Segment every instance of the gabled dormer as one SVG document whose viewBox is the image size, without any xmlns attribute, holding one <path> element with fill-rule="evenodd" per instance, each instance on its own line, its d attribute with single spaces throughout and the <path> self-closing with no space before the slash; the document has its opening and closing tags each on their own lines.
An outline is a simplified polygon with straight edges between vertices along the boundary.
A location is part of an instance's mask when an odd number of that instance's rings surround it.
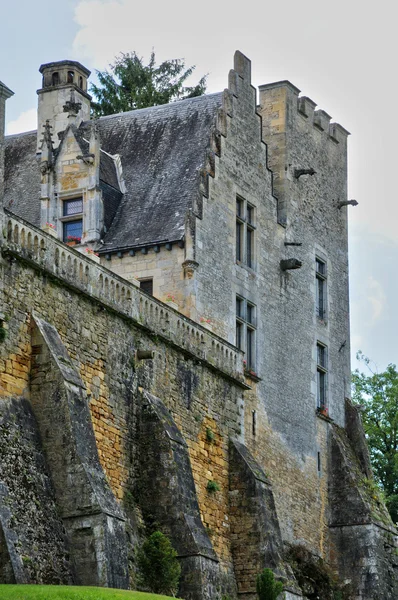
<svg viewBox="0 0 398 600">
<path fill-rule="evenodd" d="M 94 123 L 90 127 L 89 139 L 85 138 L 84 131 L 70 123 L 62 134 L 58 148 L 54 151 L 51 125 L 46 121 L 41 142 L 41 174 L 42 178 L 41 195 L 41 227 L 48 230 L 66 243 L 72 243 L 84 245 L 99 242 L 104 226 L 104 214 L 102 192 L 100 188 L 100 145 L 98 133 Z"/>
</svg>

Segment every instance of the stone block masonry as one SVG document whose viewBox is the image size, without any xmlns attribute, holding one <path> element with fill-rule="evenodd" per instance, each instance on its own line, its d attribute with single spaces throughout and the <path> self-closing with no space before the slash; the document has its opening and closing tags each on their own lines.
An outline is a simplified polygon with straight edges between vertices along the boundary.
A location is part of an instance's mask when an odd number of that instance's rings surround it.
<svg viewBox="0 0 398 600">
<path fill-rule="evenodd" d="M 42 439 L 42 456 L 60 513 L 48 522 L 47 537 L 54 531 L 56 561 L 51 577 L 80 583 L 125 586 L 136 583 L 134 550 L 153 529 L 160 528 L 171 537 L 182 565 L 180 595 L 188 600 L 221 600 L 224 595 L 254 600 L 256 574 L 264 567 L 271 567 L 284 582 L 289 600 L 302 594 L 285 559 L 285 546 L 300 544 L 305 555 L 325 558 L 360 600 L 396 597 L 395 531 L 381 502 L 374 502 L 367 450 L 357 413 L 345 407 L 350 381 L 346 193 L 346 131 L 288 82 L 261 86 L 259 107 L 250 76 L 251 62 L 238 51 L 224 93 L 123 116 L 80 127 L 70 98 L 68 124 L 57 155 L 52 152 L 50 125 L 46 124 L 39 174 L 30 135 L 7 142 L 7 198 L 16 213 L 42 225 L 54 216 L 53 236 L 6 211 L 0 213 L 0 393 L 6 409 L 14 403 L 32 407 Z M 152 135 L 154 153 L 160 148 L 158 188 L 148 179 L 150 209 L 138 228 L 153 238 L 140 239 L 140 231 L 113 232 L 118 206 L 133 218 L 138 205 L 128 200 L 130 177 L 142 173 L 149 164 L 138 146 L 127 157 L 117 143 L 142 138 L 127 134 L 138 114 Z M 0 577 L 5 581 L 39 581 L 43 572 L 26 566 L 39 560 L 45 550 L 33 551 L 34 537 L 26 542 L 26 555 L 15 550 L 26 523 L 5 509 L 14 502 L 9 470 L 4 468 L 0 485 L 4 499 L 0 511 Z M 63 202 L 73 192 L 82 197 L 82 244 L 99 240 L 104 207 L 112 234 L 94 261 L 57 240 L 63 231 Z M 188 187 L 180 198 L 191 199 L 175 216 L 178 234 L 157 235 L 165 210 L 170 210 L 182 162 L 167 151 L 178 139 L 186 152 L 191 140 Z M 39 182 L 41 172 L 41 222 L 25 194 Z M 139 289 L 136 278 L 155 277 L 153 289 L 158 300 Z M 22 171 L 18 171 L 20 145 L 27 151 Z M 52 90 L 54 63 L 43 80 Z M 21 436 L 21 452 L 26 457 L 30 440 Z M 101 136 L 111 154 L 101 153 Z M 127 175 L 121 188 L 120 165 Z M 40 486 L 35 485 L 34 498 L 41 498 Z M 131 166 L 138 155 L 140 168 Z M 184 306 L 185 316 L 173 309 Z M 316 410 L 327 405 L 327 415 Z M 160 212 L 151 219 L 156 204 Z M 65 530 L 59 538 L 60 521 Z"/>
<path fill-rule="evenodd" d="M 229 443 L 230 437 L 246 445 L 267 475 L 269 495 L 274 488 L 275 507 L 282 535 L 287 523 L 294 521 L 294 538 L 284 534 L 284 542 L 298 540 L 315 548 L 319 554 L 328 554 L 330 545 L 326 517 L 328 505 L 326 454 L 331 425 L 328 421 L 317 419 L 317 439 L 319 458 L 302 465 L 270 425 L 252 381 L 244 379 L 242 355 L 235 347 L 70 248 L 66 247 L 49 235 L 8 214 L 4 214 L 1 230 L 0 293 L 2 325 L 7 335 L 0 347 L 0 377 L 1 395 L 6 402 L 16 398 L 31 401 L 41 419 L 44 448 L 49 424 L 54 422 L 44 393 L 47 385 L 52 390 L 48 397 L 63 403 L 72 391 L 59 393 L 64 385 L 84 390 L 84 402 L 89 408 L 100 464 L 121 507 L 133 499 L 133 517 L 127 513 L 132 539 L 137 540 L 143 535 L 136 524 L 144 513 L 144 525 L 150 530 L 151 521 L 140 506 L 141 457 L 144 444 L 139 435 L 139 388 L 161 400 L 181 434 L 189 459 L 201 526 L 186 521 L 189 531 L 204 529 L 203 539 L 216 558 L 192 554 L 184 563 L 201 573 L 203 589 L 212 589 L 216 600 L 227 592 L 234 599 L 237 587 L 251 595 L 259 567 L 274 565 L 262 547 L 261 535 L 271 536 L 271 521 L 265 519 L 262 534 L 257 527 L 258 520 L 244 511 L 236 524 L 231 502 L 233 464 Z M 88 520 L 85 515 L 75 513 L 65 529 L 77 552 L 85 552 L 88 560 L 81 574 L 71 571 L 74 580 L 89 583 L 111 581 L 113 585 L 125 585 L 120 574 L 114 579 L 107 579 L 106 560 L 117 548 L 111 538 L 105 544 L 94 544 L 95 551 L 88 552 L 85 533 L 106 527 L 99 512 Z M 57 331 L 48 337 L 47 348 L 58 337 L 66 351 L 53 352 L 54 359 L 47 358 L 39 370 L 41 352 L 36 337 L 34 320 L 49 323 L 47 331 Z M 3 577 L 40 581 L 35 571 L 22 571 L 15 567 L 10 553 L 2 551 Z M 73 437 L 52 431 L 60 456 Z M 49 447 L 46 454 L 56 488 L 56 468 Z M 193 600 L 201 598 L 188 583 L 182 594 Z M 240 507 L 248 506 L 245 488 L 238 488 L 242 496 Z M 138 350 L 144 351 L 155 358 L 140 360 Z M 243 534 L 250 537 L 250 544 L 237 543 Z M 375 544 L 374 552 L 381 552 L 382 537 Z M 68 578 L 68 571 L 57 570 L 57 577 Z M 336 553 L 342 553 L 342 546 L 335 542 Z M 293 581 L 289 597 L 296 597 Z M 218 484 L 212 492 L 209 487 L 209 481 Z M 253 427 L 253 411 L 258 415 Z M 179 484 L 183 490 L 187 484 L 185 480 Z M 241 530 L 246 520 L 249 528 Z"/>
<path fill-rule="evenodd" d="M 223 589 L 234 589 L 228 525 L 228 434 L 239 435 L 242 391 L 248 387 L 243 378 L 242 356 L 234 347 L 118 278 L 95 263 L 59 243 L 50 235 L 38 231 L 17 219 L 7 217 L 3 232 L 12 232 L 10 241 L 2 240 L 1 281 L 1 303 L 7 335 L 1 350 L 2 369 L 0 376 L 2 396 L 11 398 L 12 394 L 29 398 L 41 419 L 44 444 L 56 480 L 63 474 L 63 466 L 55 461 L 68 455 L 65 445 L 74 438 L 66 425 L 58 429 L 48 398 L 67 400 L 61 384 L 63 376 L 68 386 L 85 391 L 90 411 L 100 462 L 116 498 L 122 501 L 135 492 L 139 482 L 139 450 L 135 433 L 137 423 L 138 387 L 143 386 L 164 400 L 187 441 L 200 517 L 212 534 L 214 562 L 222 561 L 216 597 Z M 75 508 L 68 517 L 68 505 L 80 501 L 87 506 L 82 495 L 74 498 L 64 494 L 60 498 L 71 539 L 76 541 L 76 548 L 85 548 L 79 531 L 94 531 L 97 526 Z M 46 347 L 58 338 L 65 350 L 53 350 L 53 359 L 43 353 L 43 341 L 38 341 L 36 323 L 48 322 Z M 89 562 L 75 581 L 94 583 L 99 580 L 101 569 Z M 222 486 L 212 508 L 208 505 L 209 493 L 206 488 L 209 479 L 218 480 Z M 207 441 L 207 451 L 202 453 L 203 437 L 210 426 L 216 438 L 214 445 Z M 155 360 L 139 361 L 137 350 L 155 350 Z M 23 361 L 27 366 L 22 376 L 12 364 Z M 201 572 L 205 558 L 201 557 L 195 569 Z M 103 550 L 96 546 L 95 562 Z M 102 279 L 103 289 L 95 288 Z M 60 489 L 64 487 L 61 481 L 55 484 Z"/>
</svg>

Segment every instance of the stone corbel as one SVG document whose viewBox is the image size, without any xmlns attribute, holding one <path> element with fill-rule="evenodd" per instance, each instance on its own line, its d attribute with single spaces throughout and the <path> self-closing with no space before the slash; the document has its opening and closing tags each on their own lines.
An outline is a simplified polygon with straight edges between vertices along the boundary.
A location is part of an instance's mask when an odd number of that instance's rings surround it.
<svg viewBox="0 0 398 600">
<path fill-rule="evenodd" d="M 194 276 L 194 274 L 197 269 L 199 265 L 195 260 L 185 260 L 182 264 L 182 266 L 184 270 L 184 278 L 188 279 L 192 279 Z"/>
<path fill-rule="evenodd" d="M 89 154 L 82 155 L 78 155 L 77 154 L 76 159 L 81 160 L 86 164 L 90 165 L 95 163 L 94 162 L 95 158 L 95 154 L 91 153 L 87 153 Z"/>
</svg>

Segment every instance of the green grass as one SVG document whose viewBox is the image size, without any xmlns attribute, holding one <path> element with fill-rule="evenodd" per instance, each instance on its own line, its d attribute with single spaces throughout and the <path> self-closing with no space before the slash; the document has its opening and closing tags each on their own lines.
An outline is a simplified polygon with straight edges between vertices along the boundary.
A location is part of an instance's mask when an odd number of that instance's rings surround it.
<svg viewBox="0 0 398 600">
<path fill-rule="evenodd" d="M 13 585 L 0 585 L 0 599 L 5 600 L 171 600 L 170 597 L 166 596 L 140 592 L 106 588 L 78 586 L 55 586 L 33 585 Z"/>
</svg>

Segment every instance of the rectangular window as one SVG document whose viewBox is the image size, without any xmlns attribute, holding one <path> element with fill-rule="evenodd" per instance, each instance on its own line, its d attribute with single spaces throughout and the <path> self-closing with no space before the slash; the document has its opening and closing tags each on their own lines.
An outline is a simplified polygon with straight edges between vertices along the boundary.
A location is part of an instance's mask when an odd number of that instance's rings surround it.
<svg viewBox="0 0 398 600">
<path fill-rule="evenodd" d="M 67 243 L 68 242 L 75 242 L 79 243 L 81 241 L 82 233 L 82 219 L 78 219 L 80 220 L 67 221 L 63 223 L 63 241 Z"/>
<path fill-rule="evenodd" d="M 70 242 L 75 242 L 79 243 L 81 240 L 83 232 L 83 197 L 63 201 L 62 211 L 63 233 L 63 241 L 67 243 Z M 80 219 L 75 217 L 80 216 Z"/>
<path fill-rule="evenodd" d="M 316 314 L 320 319 L 325 320 L 326 318 L 326 290 L 327 280 L 326 267 L 326 263 L 316 257 Z"/>
<path fill-rule="evenodd" d="M 328 370 L 327 365 L 327 347 L 319 342 L 317 344 L 317 408 L 321 410 L 327 408 L 327 374 Z"/>
<path fill-rule="evenodd" d="M 236 300 L 236 346 L 245 352 L 246 369 L 255 371 L 256 354 L 255 350 L 256 338 L 256 326 L 255 313 L 256 309 L 255 305 L 249 302 L 245 299 L 237 295 Z"/>
<path fill-rule="evenodd" d="M 63 216 L 69 216 L 77 214 L 81 214 L 83 211 L 83 199 L 81 198 L 75 198 L 77 199 L 69 200 L 64 200 L 63 203 Z"/>
<path fill-rule="evenodd" d="M 236 202 L 236 261 L 245 264 L 250 268 L 254 268 L 255 215 L 255 211 L 254 207 L 241 197 L 237 197 Z"/>
<path fill-rule="evenodd" d="M 150 295 L 153 295 L 153 279 L 152 278 L 148 279 L 140 280 L 140 289 L 141 289 L 145 292 Z"/>
</svg>

